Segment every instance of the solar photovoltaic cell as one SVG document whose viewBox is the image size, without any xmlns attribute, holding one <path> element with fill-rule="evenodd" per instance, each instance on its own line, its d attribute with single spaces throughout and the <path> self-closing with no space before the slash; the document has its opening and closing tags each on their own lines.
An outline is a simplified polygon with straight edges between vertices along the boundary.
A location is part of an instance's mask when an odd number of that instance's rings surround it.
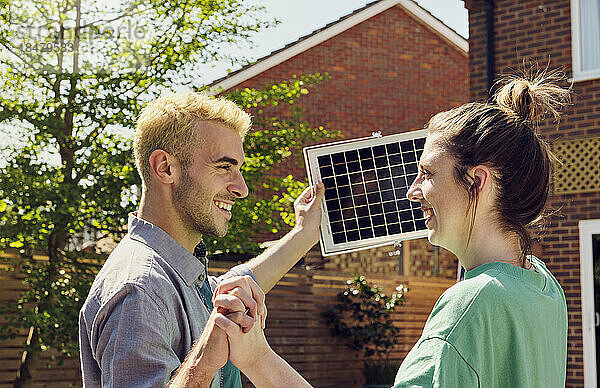
<svg viewBox="0 0 600 388">
<path fill-rule="evenodd" d="M 418 204 L 407 200 L 406 194 L 418 171 L 418 162 L 425 143 L 425 131 L 416 131 L 407 133 L 383 137 L 376 137 L 304 148 L 305 156 L 310 182 L 321 180 L 325 187 L 324 214 L 322 225 L 322 247 L 324 255 L 382 245 L 403 239 L 421 237 L 426 234 L 425 220 Z"/>
</svg>

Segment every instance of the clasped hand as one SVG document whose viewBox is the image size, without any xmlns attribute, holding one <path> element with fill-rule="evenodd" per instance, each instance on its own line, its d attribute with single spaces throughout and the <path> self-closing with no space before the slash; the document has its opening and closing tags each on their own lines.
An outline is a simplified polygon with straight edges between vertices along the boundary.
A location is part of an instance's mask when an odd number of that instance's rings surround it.
<svg viewBox="0 0 600 388">
<path fill-rule="evenodd" d="M 230 277 L 221 282 L 215 291 L 213 298 L 214 310 L 211 316 L 214 323 L 214 335 L 221 338 L 222 345 L 220 351 L 221 355 L 220 360 L 224 365 L 228 359 L 242 371 L 253 366 L 255 362 L 259 360 L 262 354 L 270 350 L 263 333 L 266 321 L 267 311 L 265 304 L 265 293 L 250 276 Z M 226 333 L 227 348 L 223 347 L 225 337 L 220 331 Z"/>
</svg>

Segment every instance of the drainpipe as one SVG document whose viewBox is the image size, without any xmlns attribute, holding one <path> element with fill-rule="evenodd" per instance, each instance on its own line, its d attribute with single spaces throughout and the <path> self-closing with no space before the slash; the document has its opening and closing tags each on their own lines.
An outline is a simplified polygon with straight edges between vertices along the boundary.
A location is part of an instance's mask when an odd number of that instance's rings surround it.
<svg viewBox="0 0 600 388">
<path fill-rule="evenodd" d="M 494 4 L 493 0 L 486 0 L 485 3 L 486 28 L 487 32 L 487 86 L 488 100 L 491 100 L 493 93 L 492 89 L 494 85 L 495 72 L 494 67 L 495 58 L 494 47 Z"/>
</svg>

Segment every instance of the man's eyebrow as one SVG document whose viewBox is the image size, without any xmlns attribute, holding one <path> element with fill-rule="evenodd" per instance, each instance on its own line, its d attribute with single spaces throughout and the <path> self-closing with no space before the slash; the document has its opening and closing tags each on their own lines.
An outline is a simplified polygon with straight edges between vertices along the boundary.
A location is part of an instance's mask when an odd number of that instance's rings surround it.
<svg viewBox="0 0 600 388">
<path fill-rule="evenodd" d="M 234 166 L 237 166 L 239 163 L 237 159 L 225 156 L 214 161 L 215 164 L 222 163 L 228 163 Z M 243 162 L 242 165 L 244 164 Z"/>
</svg>

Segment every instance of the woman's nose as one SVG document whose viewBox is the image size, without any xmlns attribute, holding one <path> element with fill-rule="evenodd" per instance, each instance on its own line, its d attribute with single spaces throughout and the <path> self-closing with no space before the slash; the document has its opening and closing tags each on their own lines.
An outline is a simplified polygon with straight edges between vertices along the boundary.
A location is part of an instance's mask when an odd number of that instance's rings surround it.
<svg viewBox="0 0 600 388">
<path fill-rule="evenodd" d="M 417 202 L 423 198 L 420 184 L 418 181 L 418 177 L 413 182 L 407 192 L 407 198 L 408 200 Z"/>
</svg>

